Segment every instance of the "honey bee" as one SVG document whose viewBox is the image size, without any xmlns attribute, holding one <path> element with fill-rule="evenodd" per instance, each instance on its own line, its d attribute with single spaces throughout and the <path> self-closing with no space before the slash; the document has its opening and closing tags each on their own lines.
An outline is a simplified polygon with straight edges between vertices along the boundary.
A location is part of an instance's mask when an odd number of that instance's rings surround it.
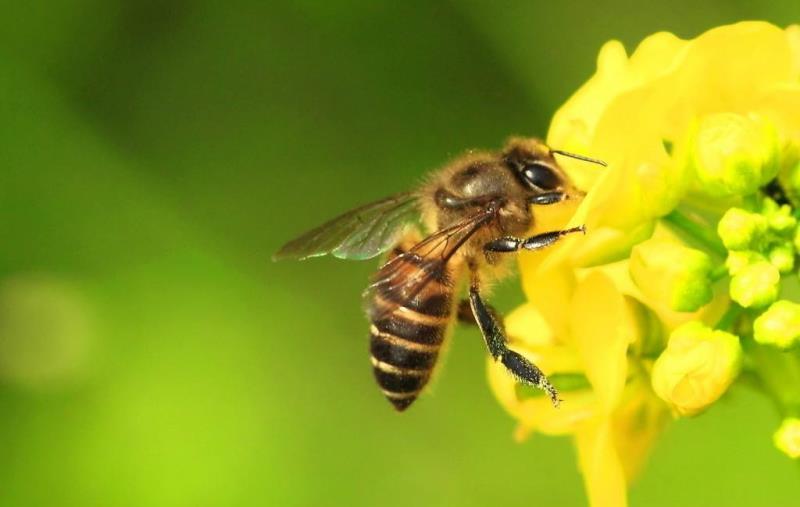
<svg viewBox="0 0 800 507">
<path fill-rule="evenodd" d="M 436 172 L 416 191 L 396 195 L 352 210 L 310 231 L 282 247 L 272 259 L 305 259 L 329 254 L 342 259 L 370 259 L 388 251 L 388 257 L 374 276 L 364 296 L 370 323 L 370 351 L 374 376 L 383 394 L 399 412 L 413 403 L 430 379 L 449 329 L 456 318 L 478 325 L 492 358 L 501 363 L 517 381 L 546 391 L 555 407 L 560 401 L 556 390 L 537 366 L 509 348 L 499 314 L 483 300 L 482 289 L 487 279 L 501 278 L 509 253 L 546 248 L 568 234 L 586 232 L 583 226 L 525 236 L 536 222 L 531 207 L 555 205 L 582 195 L 556 161 L 555 154 L 604 165 L 602 161 L 549 148 L 543 141 L 533 138 L 511 138 L 500 152 L 468 152 Z M 467 298 L 456 304 L 459 282 L 468 275 Z M 429 234 L 423 239 L 413 224 L 420 218 Z"/>
</svg>

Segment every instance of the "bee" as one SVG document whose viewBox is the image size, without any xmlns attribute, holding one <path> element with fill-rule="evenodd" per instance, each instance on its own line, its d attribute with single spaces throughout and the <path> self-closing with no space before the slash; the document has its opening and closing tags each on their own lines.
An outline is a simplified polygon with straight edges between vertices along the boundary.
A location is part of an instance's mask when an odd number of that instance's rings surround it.
<svg viewBox="0 0 800 507">
<path fill-rule="evenodd" d="M 282 247 L 272 259 L 304 259 L 330 254 L 337 258 L 364 260 L 388 252 L 387 258 L 374 276 L 364 295 L 370 326 L 370 352 L 374 376 L 383 394 L 397 411 L 403 411 L 410 406 L 429 382 L 451 324 L 457 319 L 478 325 L 491 356 L 502 364 L 517 381 L 543 390 L 557 407 L 560 400 L 557 391 L 538 367 L 520 354 L 509 348 L 500 316 L 484 299 L 481 291 L 487 280 L 501 278 L 510 253 L 546 248 L 568 234 L 585 233 L 584 225 L 525 237 L 535 224 L 534 207 L 555 205 L 583 195 L 573 184 L 554 156 L 561 155 L 603 165 L 602 161 L 550 148 L 542 141 L 534 138 L 511 138 L 500 152 L 470 151 L 434 173 L 418 190 L 399 194 L 354 209 L 306 233 Z M 468 281 L 467 297 L 456 304 L 456 297 L 461 279 Z M 422 238 L 413 223 L 420 220 L 429 234 Z"/>
</svg>

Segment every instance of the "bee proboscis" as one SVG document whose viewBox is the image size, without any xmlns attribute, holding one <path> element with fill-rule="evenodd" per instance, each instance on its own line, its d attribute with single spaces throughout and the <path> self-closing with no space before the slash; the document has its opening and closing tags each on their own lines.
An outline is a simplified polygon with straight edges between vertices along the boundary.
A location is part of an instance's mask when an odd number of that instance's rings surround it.
<svg viewBox="0 0 800 507">
<path fill-rule="evenodd" d="M 449 328 L 456 318 L 477 323 L 490 353 L 518 381 L 544 390 L 556 407 L 560 401 L 556 390 L 537 366 L 507 346 L 505 332 L 498 314 L 483 298 L 482 288 L 486 279 L 500 276 L 507 254 L 524 250 L 537 250 L 551 245 L 567 234 L 585 232 L 583 226 L 525 236 L 534 225 L 533 207 L 555 205 L 582 195 L 555 159 L 557 154 L 605 165 L 602 161 L 549 148 L 543 141 L 529 138 L 511 138 L 500 152 L 469 152 L 438 171 L 417 191 L 399 194 L 352 210 L 310 231 L 282 247 L 275 255 L 275 259 L 302 259 L 329 254 L 345 259 L 368 259 L 389 251 L 387 259 L 377 272 L 365 294 L 370 325 L 370 350 L 374 376 L 384 395 L 399 412 L 408 408 L 418 396 L 430 379 Z M 468 274 L 467 298 L 456 304 L 458 282 Z M 412 224 L 420 217 L 429 234 L 423 238 Z"/>
</svg>

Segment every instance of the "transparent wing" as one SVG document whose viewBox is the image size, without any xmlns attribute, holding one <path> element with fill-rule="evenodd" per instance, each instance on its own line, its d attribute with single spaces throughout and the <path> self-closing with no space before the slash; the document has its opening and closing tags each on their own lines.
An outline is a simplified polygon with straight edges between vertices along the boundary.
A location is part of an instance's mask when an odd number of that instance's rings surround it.
<svg viewBox="0 0 800 507">
<path fill-rule="evenodd" d="M 391 302 L 392 306 L 383 306 L 379 309 L 373 308 L 372 319 L 379 319 L 384 317 L 394 309 L 414 298 L 430 283 L 435 280 L 446 282 L 446 267 L 448 262 L 463 244 L 475 233 L 485 226 L 495 217 L 496 211 L 492 209 L 486 209 L 451 226 L 437 231 L 415 245 L 409 250 L 391 258 L 380 268 L 364 295 L 368 308 L 373 306 L 369 304 L 375 294 L 380 294 L 383 301 Z"/>
<path fill-rule="evenodd" d="M 329 254 L 344 259 L 362 260 L 372 258 L 389 249 L 396 241 L 398 235 L 405 225 L 417 218 L 419 214 L 416 195 L 412 193 L 402 193 L 352 210 L 308 232 L 284 245 L 273 257 L 274 260 L 293 259 L 299 260 Z"/>
</svg>

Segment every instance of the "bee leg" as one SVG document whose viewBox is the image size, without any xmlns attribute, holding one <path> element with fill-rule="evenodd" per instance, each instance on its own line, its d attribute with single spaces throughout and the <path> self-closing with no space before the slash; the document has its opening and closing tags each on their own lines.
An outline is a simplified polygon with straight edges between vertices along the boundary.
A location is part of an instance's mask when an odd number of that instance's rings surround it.
<svg viewBox="0 0 800 507">
<path fill-rule="evenodd" d="M 473 273 L 473 278 L 469 293 L 469 303 L 474 317 L 483 335 L 490 353 L 494 359 L 500 361 L 512 375 L 518 381 L 544 390 L 549 396 L 553 405 L 557 407 L 560 401 L 556 390 L 541 370 L 535 365 L 518 353 L 508 348 L 504 330 L 502 325 L 492 309 L 482 299 L 479 292 L 479 284 L 477 276 Z"/>
<path fill-rule="evenodd" d="M 470 303 L 468 299 L 462 299 L 459 303 L 457 308 L 456 315 L 457 320 L 462 323 L 470 325 L 478 325 L 471 308 Z"/>
<path fill-rule="evenodd" d="M 518 238 L 509 236 L 498 238 L 489 242 L 484 245 L 484 251 L 487 253 L 502 253 L 515 252 L 521 250 L 537 250 L 551 245 L 567 234 L 579 232 L 585 233 L 585 226 L 579 226 L 563 230 L 547 232 L 535 235 L 528 238 Z"/>
<path fill-rule="evenodd" d="M 534 205 L 546 205 L 555 204 L 563 201 L 569 198 L 568 193 L 555 191 L 553 192 L 547 192 L 533 196 L 528 199 L 528 203 Z"/>
<path fill-rule="evenodd" d="M 457 320 L 461 323 L 472 326 L 477 326 L 478 324 L 473 313 L 469 299 L 462 299 L 459 303 L 457 308 L 456 315 Z M 486 304 L 485 306 L 494 319 L 499 322 L 501 320 L 498 312 L 493 306 Z"/>
</svg>

